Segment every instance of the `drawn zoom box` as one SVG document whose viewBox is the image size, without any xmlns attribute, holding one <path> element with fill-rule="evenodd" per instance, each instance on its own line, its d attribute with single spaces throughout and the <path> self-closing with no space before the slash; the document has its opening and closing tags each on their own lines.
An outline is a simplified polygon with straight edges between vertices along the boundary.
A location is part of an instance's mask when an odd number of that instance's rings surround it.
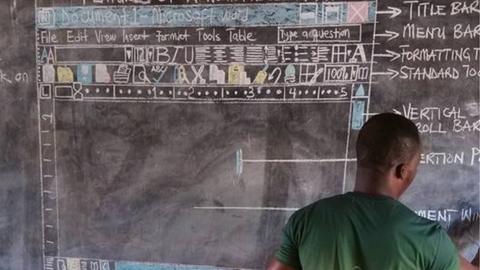
<svg viewBox="0 0 480 270">
<path fill-rule="evenodd" d="M 344 64 L 342 65 L 325 65 L 324 80 L 326 82 L 340 82 L 340 83 L 344 82 L 367 81 L 370 73 L 368 66 L 364 65 L 352 65 Z"/>
<path fill-rule="evenodd" d="M 356 25 L 348 25 L 326 26 L 298 27 L 278 27 L 278 43 L 293 43 L 326 42 L 361 42 L 361 33 L 362 29 L 360 24 Z"/>
</svg>

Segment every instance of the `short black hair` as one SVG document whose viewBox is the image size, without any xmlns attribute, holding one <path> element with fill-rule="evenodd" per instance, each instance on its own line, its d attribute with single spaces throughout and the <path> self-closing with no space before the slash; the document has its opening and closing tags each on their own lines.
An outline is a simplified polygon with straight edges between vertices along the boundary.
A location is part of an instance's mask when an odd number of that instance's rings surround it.
<svg viewBox="0 0 480 270">
<path fill-rule="evenodd" d="M 382 113 L 374 116 L 369 119 L 360 130 L 357 140 L 356 148 L 357 156 L 357 164 L 361 167 L 376 169 L 388 168 L 398 163 L 405 163 L 409 161 L 420 151 L 421 143 L 418 130 L 414 123 L 408 119 L 400 115 L 392 113 Z"/>
</svg>

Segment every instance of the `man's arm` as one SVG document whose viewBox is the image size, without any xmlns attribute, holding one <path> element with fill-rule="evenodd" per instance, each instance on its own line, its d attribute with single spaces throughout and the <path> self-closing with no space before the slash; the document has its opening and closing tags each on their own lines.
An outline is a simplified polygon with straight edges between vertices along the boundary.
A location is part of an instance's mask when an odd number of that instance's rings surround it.
<svg viewBox="0 0 480 270">
<path fill-rule="evenodd" d="M 295 270 L 295 269 L 282 263 L 281 262 L 274 258 L 269 265 L 267 269 L 268 270 Z M 463 270 L 465 269 L 460 269 Z"/>
<path fill-rule="evenodd" d="M 298 236 L 297 229 L 302 219 L 302 213 L 300 209 L 294 213 L 289 219 L 283 230 L 283 235 L 281 244 L 279 248 L 275 253 L 271 262 L 267 269 L 272 270 L 301 270 L 302 268 L 299 256 L 298 244 Z"/>
<path fill-rule="evenodd" d="M 479 268 L 480 267 L 476 266 L 473 265 L 464 258 L 463 256 L 459 255 L 460 259 L 460 270 L 478 270 Z"/>
</svg>

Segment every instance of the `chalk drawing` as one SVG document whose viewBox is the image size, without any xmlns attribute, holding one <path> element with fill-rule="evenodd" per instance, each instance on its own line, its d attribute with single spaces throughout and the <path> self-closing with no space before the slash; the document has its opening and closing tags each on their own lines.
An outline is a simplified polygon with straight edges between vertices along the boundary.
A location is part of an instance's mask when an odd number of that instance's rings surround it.
<svg viewBox="0 0 480 270">
<path fill-rule="evenodd" d="M 334 24 L 341 23 L 343 22 L 345 18 L 345 14 L 346 10 L 344 5 L 346 5 L 343 3 L 324 3 L 323 8 L 323 22 L 329 24 Z"/>
<path fill-rule="evenodd" d="M 57 67 L 57 78 L 59 83 L 73 83 L 74 81 L 74 75 L 72 70 L 68 67 Z"/>
<path fill-rule="evenodd" d="M 347 22 L 350 23 L 364 23 L 369 21 L 369 15 L 370 7 L 369 2 L 350 2 L 346 5 L 348 6 L 347 17 Z"/>
<path fill-rule="evenodd" d="M 186 69 L 184 65 L 180 65 L 176 67 L 175 66 L 174 80 L 176 84 L 190 84 L 190 81 L 187 75 L 187 73 Z"/>
<path fill-rule="evenodd" d="M 129 82 L 132 70 L 128 65 L 124 64 L 122 65 L 120 65 L 113 75 L 113 79 L 114 83 L 123 84 L 125 84 Z"/>
<path fill-rule="evenodd" d="M 355 92 L 355 96 L 358 97 L 362 97 L 366 95 L 365 90 L 362 84 L 358 86 Z"/>
<path fill-rule="evenodd" d="M 290 64 L 286 67 L 285 72 L 284 82 L 289 83 L 294 83 L 296 79 L 296 73 L 295 66 L 291 64 Z"/>
<path fill-rule="evenodd" d="M 268 73 L 266 71 L 268 67 L 265 67 L 265 68 L 259 71 L 258 72 L 255 78 L 253 83 L 256 84 L 264 84 L 268 77 Z"/>
<path fill-rule="evenodd" d="M 246 207 L 238 206 L 240 207 L 234 206 L 227 206 L 223 207 L 211 206 L 196 206 L 192 208 L 194 209 L 201 210 L 231 210 L 252 211 L 276 211 L 293 212 L 299 209 L 300 208 L 292 208 L 272 207 Z"/>
<path fill-rule="evenodd" d="M 238 64 L 234 64 L 229 67 L 228 72 L 228 84 L 249 84 L 250 82 L 250 78 L 248 78 L 243 65 Z"/>
<path fill-rule="evenodd" d="M 40 57 L 40 62 L 43 63 L 53 64 L 55 61 L 55 56 L 54 51 L 52 47 L 44 47 L 42 51 L 42 53 Z"/>
<path fill-rule="evenodd" d="M 78 81 L 84 84 L 89 84 L 93 82 L 93 66 L 88 64 L 81 64 L 77 66 L 77 81 Z"/>
<path fill-rule="evenodd" d="M 237 5 L 218 3 L 187 5 L 155 5 L 151 0 L 132 0 L 129 5 L 105 5 L 112 1 L 91 0 L 98 5 L 36 7 L 38 104 L 42 209 L 44 270 L 92 269 L 96 270 L 225 269 L 212 266 L 199 266 L 134 262 L 111 262 L 94 259 L 59 258 L 59 227 L 55 139 L 55 102 L 103 102 L 115 104 L 142 103 L 146 106 L 153 103 L 190 104 L 259 104 L 326 104 L 343 106 L 349 118 L 344 127 L 347 134 L 346 153 L 334 158 L 286 159 L 244 158 L 249 155 L 241 149 L 235 151 L 235 176 L 240 177 L 254 164 L 311 164 L 325 166 L 344 164 L 344 191 L 347 165 L 355 161 L 348 153 L 350 130 L 361 128 L 368 110 L 371 76 L 399 76 L 392 70 L 372 72 L 373 57 L 389 57 L 392 61 L 400 58 L 394 51 L 374 55 L 371 27 L 364 24 L 376 24 L 376 1 L 250 3 Z M 198 211 L 296 211 L 295 207 L 230 206 L 191 206 Z M 398 38 L 398 33 L 387 32 L 373 35 L 390 39 Z M 152 5 L 133 5 L 145 2 Z"/>
<path fill-rule="evenodd" d="M 129 262 L 125 262 L 121 261 L 116 263 L 116 270 L 223 270 L 221 269 L 228 270 L 232 270 L 229 268 L 223 268 L 211 266 L 193 265 L 170 264 L 159 264 L 151 263 Z M 239 268 L 234 268 L 237 269 Z"/>
<path fill-rule="evenodd" d="M 42 74 L 43 76 L 42 81 L 45 83 L 54 83 L 55 81 L 55 69 L 53 65 L 46 64 L 48 65 L 42 65 Z"/>
<path fill-rule="evenodd" d="M 107 69 L 107 66 L 104 64 L 96 64 L 95 67 L 95 82 L 100 83 L 110 83 L 111 81 L 111 77 Z"/>
<path fill-rule="evenodd" d="M 236 152 L 235 165 L 236 171 L 235 171 L 237 176 L 240 176 L 242 174 L 243 170 L 243 154 L 241 149 L 238 149 Z"/>
<path fill-rule="evenodd" d="M 226 76 L 225 72 L 219 69 L 217 65 L 209 65 L 210 72 L 209 73 L 209 80 L 214 83 L 221 84 L 225 84 L 225 76 Z"/>
<path fill-rule="evenodd" d="M 81 270 L 80 259 L 76 258 L 67 258 L 67 264 L 68 270 Z M 102 269 L 97 269 L 100 270 L 104 270 Z"/>
<path fill-rule="evenodd" d="M 299 9 L 299 24 L 316 24 L 318 16 L 317 17 L 318 11 L 318 4 L 314 3 L 301 3 Z"/>
<path fill-rule="evenodd" d="M 352 120 L 351 126 L 353 130 L 359 130 L 363 126 L 364 122 L 365 104 L 366 106 L 365 101 L 361 101 L 355 100 L 354 102 L 353 100 L 352 116 Z"/>
<path fill-rule="evenodd" d="M 339 3 L 315 3 L 309 4 L 301 3 L 269 3 L 258 5 L 240 5 L 233 9 L 228 5 L 219 4 L 208 6 L 164 6 L 160 8 L 153 6 L 95 7 L 96 6 L 37 8 L 37 25 L 48 29 L 69 28 L 82 28 L 121 27 L 149 27 L 153 26 L 182 27 L 202 27 L 225 26 L 235 27 L 246 26 L 287 25 L 310 23 L 330 24 L 335 23 L 345 23 L 348 10 L 344 1 Z M 369 9 L 376 4 L 372 1 L 368 1 Z M 372 23 L 372 17 L 368 15 L 366 23 Z"/>
</svg>

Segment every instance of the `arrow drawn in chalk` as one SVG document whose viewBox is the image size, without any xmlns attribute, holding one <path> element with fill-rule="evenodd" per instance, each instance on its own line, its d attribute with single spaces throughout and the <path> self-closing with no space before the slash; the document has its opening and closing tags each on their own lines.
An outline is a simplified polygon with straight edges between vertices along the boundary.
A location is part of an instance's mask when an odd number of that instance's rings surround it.
<svg viewBox="0 0 480 270">
<path fill-rule="evenodd" d="M 390 61 L 391 62 L 392 62 L 399 58 L 401 55 L 398 53 L 387 49 L 385 54 L 374 54 L 374 57 L 378 57 L 391 58 Z"/>
<path fill-rule="evenodd" d="M 388 31 L 388 30 L 383 34 L 375 34 L 375 37 L 388 37 L 387 42 L 395 39 L 399 37 L 400 34 L 396 32 L 392 31 Z"/>
<path fill-rule="evenodd" d="M 401 9 L 393 7 L 387 7 L 387 10 L 381 11 L 377 11 L 377 14 L 381 14 L 382 15 L 386 14 L 387 15 L 391 15 L 388 17 L 392 19 L 398 16 L 402 13 Z"/>
<path fill-rule="evenodd" d="M 399 72 L 395 70 L 391 69 L 387 69 L 387 71 L 385 72 L 372 72 L 372 75 L 375 76 L 375 75 L 378 76 L 390 76 L 390 80 L 396 78 L 399 74 Z"/>
</svg>

